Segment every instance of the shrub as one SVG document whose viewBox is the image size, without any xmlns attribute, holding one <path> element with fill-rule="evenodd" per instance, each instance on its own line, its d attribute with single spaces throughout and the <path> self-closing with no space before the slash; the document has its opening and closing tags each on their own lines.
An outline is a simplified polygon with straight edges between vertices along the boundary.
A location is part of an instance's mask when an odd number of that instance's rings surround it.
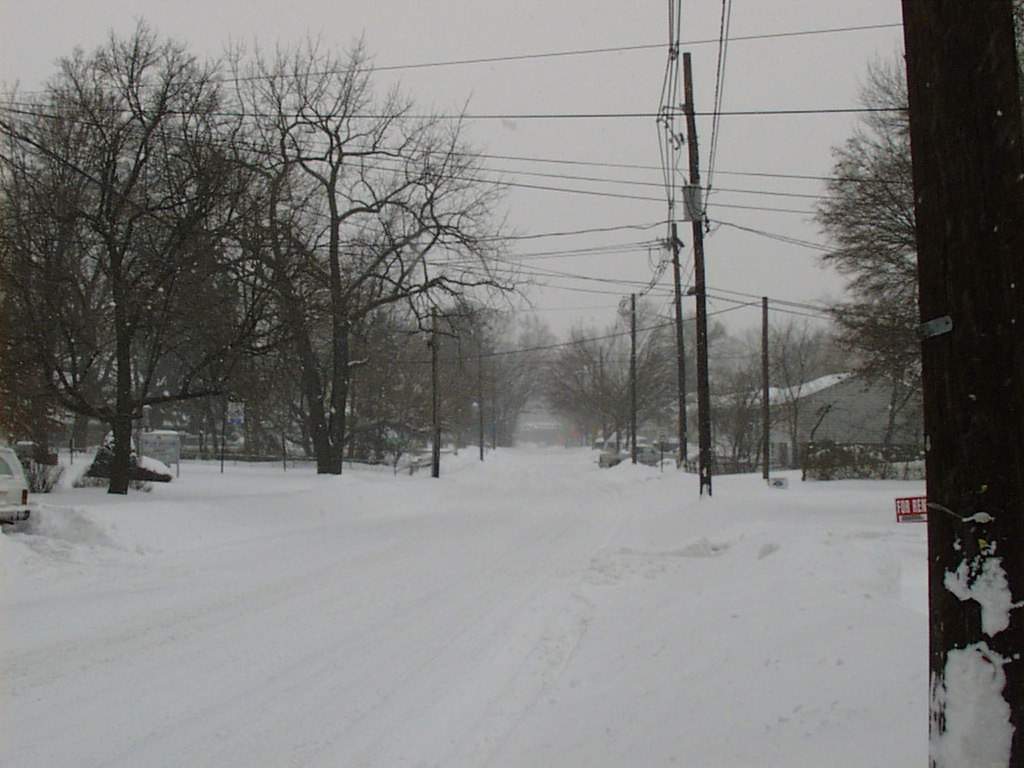
<svg viewBox="0 0 1024 768">
<path fill-rule="evenodd" d="M 57 464 L 45 464 L 30 460 L 25 468 L 25 473 L 30 492 L 35 494 L 44 493 L 50 493 L 57 485 L 64 471 L 64 466 Z"/>
</svg>

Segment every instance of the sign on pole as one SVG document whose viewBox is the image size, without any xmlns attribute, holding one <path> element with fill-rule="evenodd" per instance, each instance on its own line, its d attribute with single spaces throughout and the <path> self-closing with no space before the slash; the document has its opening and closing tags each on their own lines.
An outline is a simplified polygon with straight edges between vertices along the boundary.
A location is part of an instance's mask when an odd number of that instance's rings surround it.
<svg viewBox="0 0 1024 768">
<path fill-rule="evenodd" d="M 245 420 L 245 406 L 243 402 L 227 402 L 227 408 L 226 421 L 228 425 L 239 427 L 244 426 Z"/>
</svg>

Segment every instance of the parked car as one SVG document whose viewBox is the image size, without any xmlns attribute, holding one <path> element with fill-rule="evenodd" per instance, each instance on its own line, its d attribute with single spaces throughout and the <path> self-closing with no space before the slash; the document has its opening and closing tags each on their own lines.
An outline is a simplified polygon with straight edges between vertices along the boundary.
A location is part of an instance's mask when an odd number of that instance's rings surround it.
<svg viewBox="0 0 1024 768">
<path fill-rule="evenodd" d="M 612 449 L 601 451 L 598 460 L 599 467 L 604 468 L 614 467 L 623 461 L 628 455 L 620 451 L 616 451 Z"/>
<path fill-rule="evenodd" d="M 631 451 L 622 451 L 616 452 L 613 448 L 602 452 L 599 456 L 598 463 L 600 467 L 606 468 L 615 466 L 625 461 L 631 461 Z M 658 466 L 661 459 L 661 452 L 658 448 L 648 445 L 637 445 L 637 462 L 651 466 Z"/>
<path fill-rule="evenodd" d="M 13 449 L 5 446 L 0 446 L 0 523 L 9 524 L 24 521 L 30 518 L 29 495 L 29 486 L 21 462 Z"/>
<path fill-rule="evenodd" d="M 637 445 L 637 461 L 646 465 L 653 466 L 658 466 L 662 456 L 660 448 L 649 445 Z"/>
<path fill-rule="evenodd" d="M 132 481 L 149 482 L 170 482 L 173 477 L 168 467 L 159 462 L 144 456 L 140 460 L 136 454 L 133 442 L 129 458 L 128 479 Z M 84 475 L 89 477 L 106 479 L 110 478 L 113 459 L 114 445 L 112 434 L 108 433 L 97 452 L 92 464 Z"/>
</svg>

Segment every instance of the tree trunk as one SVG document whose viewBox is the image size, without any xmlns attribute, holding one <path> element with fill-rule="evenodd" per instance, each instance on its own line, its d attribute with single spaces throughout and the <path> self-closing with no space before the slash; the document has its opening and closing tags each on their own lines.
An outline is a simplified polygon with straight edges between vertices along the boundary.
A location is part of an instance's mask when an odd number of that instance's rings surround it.
<svg viewBox="0 0 1024 768">
<path fill-rule="evenodd" d="M 110 478 L 107 493 L 127 495 L 129 484 L 129 474 L 131 450 L 132 419 L 130 415 L 118 414 L 110 423 L 114 439 L 114 447 L 110 467 Z"/>
<path fill-rule="evenodd" d="M 322 406 L 318 403 L 310 408 L 310 430 L 316 462 L 317 474 L 339 474 L 333 459 L 329 432 L 324 419 L 324 412 Z"/>
<path fill-rule="evenodd" d="M 894 379 L 891 384 L 891 388 L 888 408 L 886 428 L 883 437 L 883 448 L 888 448 L 892 446 L 897 420 L 897 415 L 899 411 L 897 404 L 901 396 L 900 385 L 898 381 Z"/>
<path fill-rule="evenodd" d="M 789 469 L 796 469 L 800 467 L 799 429 L 799 411 L 794 401 L 789 404 L 788 425 L 788 429 L 790 440 L 790 454 Z"/>
<path fill-rule="evenodd" d="M 120 258 L 111 255 L 112 293 L 114 304 L 116 377 L 115 412 L 110 422 L 113 431 L 115 443 L 111 463 L 108 493 L 124 495 L 128 493 L 133 403 L 132 398 L 131 342 L 131 334 L 125 302 L 124 288 L 120 272 Z"/>
<path fill-rule="evenodd" d="M 333 376 L 332 383 L 331 412 L 328 420 L 329 426 L 330 460 L 328 473 L 333 474 L 342 474 L 347 420 L 347 411 L 349 388 L 349 365 L 350 351 L 349 324 L 343 318 L 335 330 L 335 362 L 332 369 Z"/>
</svg>

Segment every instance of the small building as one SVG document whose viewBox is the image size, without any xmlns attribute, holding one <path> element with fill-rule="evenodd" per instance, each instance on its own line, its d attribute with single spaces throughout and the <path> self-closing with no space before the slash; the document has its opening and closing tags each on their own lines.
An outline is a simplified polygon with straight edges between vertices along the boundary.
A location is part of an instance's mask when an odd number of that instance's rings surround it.
<svg viewBox="0 0 1024 768">
<path fill-rule="evenodd" d="M 857 374 L 837 372 L 786 390 L 778 389 L 770 391 L 772 425 L 770 434 L 773 462 L 781 466 L 800 467 L 801 446 L 814 443 L 829 443 L 843 445 L 862 445 L 920 447 L 923 443 L 923 418 L 920 390 L 910 390 L 879 381 L 870 381 Z"/>
</svg>

